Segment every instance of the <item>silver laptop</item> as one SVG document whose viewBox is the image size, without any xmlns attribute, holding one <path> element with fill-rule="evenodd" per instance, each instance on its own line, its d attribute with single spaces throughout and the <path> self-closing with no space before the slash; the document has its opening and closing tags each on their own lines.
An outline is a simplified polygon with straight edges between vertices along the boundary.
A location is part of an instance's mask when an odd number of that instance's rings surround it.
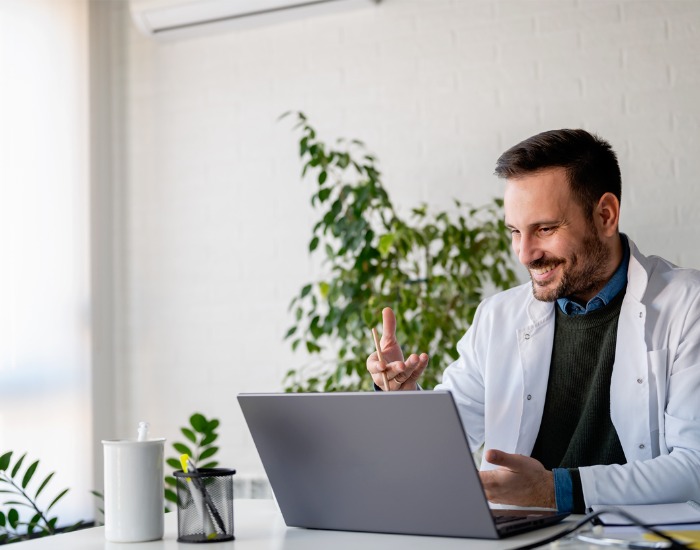
<svg viewBox="0 0 700 550">
<path fill-rule="evenodd" d="M 554 512 L 491 510 L 488 506 L 455 404 L 450 392 L 419 391 L 415 392 L 384 392 L 281 394 L 239 394 L 238 399 L 286 524 L 290 526 L 322 529 L 495 539 L 556 523 L 568 515 Z"/>
</svg>

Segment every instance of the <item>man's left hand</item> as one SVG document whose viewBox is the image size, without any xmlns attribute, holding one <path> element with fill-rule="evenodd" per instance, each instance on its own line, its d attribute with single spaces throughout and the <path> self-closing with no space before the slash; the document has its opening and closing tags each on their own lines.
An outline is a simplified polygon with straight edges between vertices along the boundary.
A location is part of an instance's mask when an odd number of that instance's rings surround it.
<svg viewBox="0 0 700 550">
<path fill-rule="evenodd" d="M 480 475 L 487 499 L 493 503 L 514 505 L 528 507 L 537 507 L 556 508 L 553 472 L 545 469 L 539 461 L 527 456 L 516 454 L 511 454 L 495 449 L 489 449 L 483 455 L 484 460 L 500 467 L 494 470 L 481 471 Z"/>
</svg>

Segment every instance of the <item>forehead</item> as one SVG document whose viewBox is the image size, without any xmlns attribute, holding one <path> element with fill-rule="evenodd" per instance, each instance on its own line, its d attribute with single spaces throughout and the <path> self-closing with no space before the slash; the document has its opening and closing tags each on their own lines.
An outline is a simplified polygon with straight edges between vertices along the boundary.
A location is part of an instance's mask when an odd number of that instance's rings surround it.
<svg viewBox="0 0 700 550">
<path fill-rule="evenodd" d="M 507 180 L 504 198 L 504 206 L 506 223 L 513 226 L 528 225 L 542 221 L 550 222 L 571 217 L 574 212 L 580 210 L 572 197 L 565 168 L 554 167 Z"/>
</svg>

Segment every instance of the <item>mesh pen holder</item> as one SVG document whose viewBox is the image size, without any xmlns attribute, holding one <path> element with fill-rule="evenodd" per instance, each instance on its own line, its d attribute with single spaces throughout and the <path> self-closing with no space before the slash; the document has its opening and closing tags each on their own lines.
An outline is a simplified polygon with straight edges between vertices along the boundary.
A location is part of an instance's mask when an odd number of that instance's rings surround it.
<svg viewBox="0 0 700 550">
<path fill-rule="evenodd" d="M 174 471 L 174 475 L 177 481 L 178 542 L 202 543 L 234 540 L 233 493 L 233 476 L 236 470 L 220 468 L 207 469 L 203 468 L 193 472 Z"/>
</svg>

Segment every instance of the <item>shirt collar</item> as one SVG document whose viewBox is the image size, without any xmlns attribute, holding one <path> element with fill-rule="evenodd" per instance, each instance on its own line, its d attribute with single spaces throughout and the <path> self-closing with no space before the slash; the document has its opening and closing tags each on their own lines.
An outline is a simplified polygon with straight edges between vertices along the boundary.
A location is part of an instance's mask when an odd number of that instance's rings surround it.
<svg viewBox="0 0 700 550">
<path fill-rule="evenodd" d="M 559 298 L 557 303 L 562 312 L 568 315 L 576 315 L 585 314 L 605 306 L 617 296 L 617 294 L 627 285 L 627 275 L 630 253 L 630 249 L 626 235 L 620 233 L 620 237 L 623 249 L 623 258 L 619 266 L 611 278 L 599 293 L 594 297 L 584 306 L 577 303 L 567 297 Z"/>
</svg>

